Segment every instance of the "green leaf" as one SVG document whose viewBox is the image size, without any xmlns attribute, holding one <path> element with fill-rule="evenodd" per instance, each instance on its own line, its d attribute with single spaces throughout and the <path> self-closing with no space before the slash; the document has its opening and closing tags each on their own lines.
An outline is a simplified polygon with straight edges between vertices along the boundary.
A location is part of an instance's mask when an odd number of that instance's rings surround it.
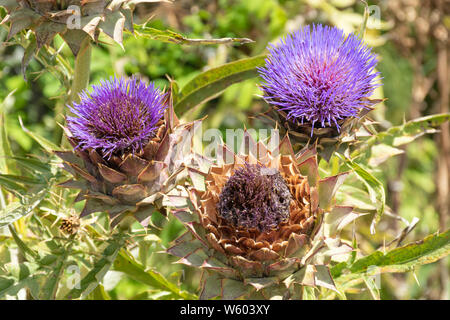
<svg viewBox="0 0 450 320">
<path fill-rule="evenodd" d="M 17 281 L 13 278 L 7 277 L 0 277 L 0 298 L 2 298 L 6 295 L 14 296 L 18 293 L 20 289 L 25 288 L 29 288 L 31 293 L 34 298 L 35 296 L 35 292 L 39 285 L 38 280 L 41 275 L 33 275 Z"/>
<path fill-rule="evenodd" d="M 24 132 L 26 133 L 32 138 L 39 144 L 48 152 L 52 152 L 54 151 L 61 150 L 61 148 L 52 142 L 41 136 L 27 129 L 23 124 L 23 120 L 19 117 L 19 122 Z"/>
<path fill-rule="evenodd" d="M 352 169 L 359 179 L 363 182 L 367 189 L 369 193 L 371 199 L 373 203 L 376 203 L 376 212 L 371 224 L 370 229 L 371 233 L 374 234 L 376 225 L 380 220 L 384 212 L 385 208 L 386 197 L 384 187 L 382 183 L 375 177 L 369 172 L 360 165 L 349 159 L 337 153 L 335 154 L 342 160 Z"/>
<path fill-rule="evenodd" d="M 368 5 L 365 1 L 363 1 L 365 5 L 363 17 L 363 21 L 361 25 L 358 33 L 358 37 L 362 39 L 364 38 L 364 36 L 367 25 L 368 20 L 370 13 Z"/>
<path fill-rule="evenodd" d="M 383 144 L 380 144 L 372 146 L 370 153 L 371 155 L 368 161 L 368 164 L 372 167 L 376 167 L 390 158 L 397 155 L 404 153 L 404 151 L 400 149 L 396 148 Z"/>
<path fill-rule="evenodd" d="M 22 62 L 21 69 L 23 76 L 24 80 L 27 81 L 26 70 L 37 49 L 37 43 L 36 38 L 33 33 L 30 38 L 30 42 L 26 48 L 24 54 L 22 58 Z"/>
<path fill-rule="evenodd" d="M 27 193 L 27 188 L 25 188 L 22 184 L 18 183 L 15 180 L 17 179 L 11 179 L 8 175 L 4 175 L 0 174 L 0 186 L 15 194 L 19 196 Z"/>
<path fill-rule="evenodd" d="M 145 26 L 146 25 L 139 25 L 135 24 L 134 27 L 135 32 L 139 37 L 143 37 L 168 43 L 188 45 L 206 45 L 229 44 L 241 44 L 250 43 L 254 41 L 247 38 L 231 38 L 209 39 L 190 39 L 185 37 L 180 34 L 170 30 L 161 30 Z"/>
<path fill-rule="evenodd" d="M 178 101 L 174 108 L 177 114 L 181 115 L 197 105 L 204 103 L 214 98 L 231 85 L 258 76 L 257 67 L 263 66 L 265 62 L 265 55 L 262 55 L 254 57 L 240 60 L 225 64 L 219 67 L 213 68 L 198 75 L 183 87 L 179 95 L 174 101 Z"/>
<path fill-rule="evenodd" d="M 48 189 L 43 189 L 36 193 L 23 198 L 22 202 L 15 202 L 11 203 L 5 208 L 0 211 L 0 228 L 11 224 L 29 213 L 34 210 L 45 197 L 47 195 Z"/>
<path fill-rule="evenodd" d="M 365 155 L 368 149 L 377 144 L 382 143 L 388 146 L 397 147 L 411 142 L 422 135 L 429 133 L 435 133 L 437 127 L 450 120 L 450 113 L 446 113 L 442 114 L 437 114 L 419 118 L 409 121 L 399 126 L 395 126 L 385 131 L 379 133 L 373 136 L 366 141 L 356 150 L 351 155 L 352 159 L 359 156 L 363 156 L 363 158 L 368 159 Z"/>
<path fill-rule="evenodd" d="M 99 284 L 93 291 L 91 294 L 92 299 L 95 300 L 111 300 L 111 298 L 105 290 L 103 286 L 104 285 Z"/>
<path fill-rule="evenodd" d="M 38 259 L 39 257 L 38 253 L 30 248 L 21 240 L 13 226 L 9 225 L 9 230 L 12 235 L 14 240 L 16 243 L 18 247 L 19 251 L 22 255 L 27 261 L 33 261 Z"/>
<path fill-rule="evenodd" d="M 10 183 L 18 184 L 29 187 L 38 186 L 43 185 L 44 182 L 38 179 L 24 176 L 13 175 L 5 174 L 0 174 L 0 181 L 5 184 Z"/>
<path fill-rule="evenodd" d="M 12 158 L 17 164 L 19 166 L 23 168 L 28 170 L 30 173 L 34 174 L 38 173 L 41 174 L 46 175 L 50 174 L 50 164 L 48 163 L 40 162 L 42 161 L 36 159 L 25 157 L 12 157 Z"/>
<path fill-rule="evenodd" d="M 8 173 L 11 168 L 7 169 L 10 165 L 8 161 L 13 155 L 8 138 L 6 127 L 6 118 L 4 110 L 4 101 L 11 97 L 14 93 L 15 90 L 8 94 L 2 103 L 0 103 L 0 173 Z"/>
<path fill-rule="evenodd" d="M 64 254 L 58 256 L 57 260 L 56 265 L 52 267 L 52 271 L 45 282 L 40 291 L 39 296 L 39 300 L 46 300 L 55 299 L 58 287 L 59 282 L 66 266 L 67 260 L 69 255 L 72 242 L 67 250 L 64 251 Z M 40 262 L 42 264 L 42 258 Z"/>
<path fill-rule="evenodd" d="M 154 288 L 163 290 L 171 292 L 179 298 L 184 299 L 198 299 L 197 296 L 182 290 L 177 285 L 172 283 L 159 273 L 153 270 L 145 270 L 144 267 L 123 251 L 121 251 L 118 256 L 114 263 L 114 270 L 122 272 L 126 274 L 131 278 L 137 281 L 141 282 Z"/>
<path fill-rule="evenodd" d="M 86 296 L 96 288 L 102 280 L 106 273 L 110 269 L 114 262 L 118 254 L 124 243 L 124 240 L 118 235 L 115 240 L 114 238 L 103 252 L 100 260 L 95 263 L 93 267 L 88 273 L 66 296 L 67 299 L 75 299 Z"/>
<path fill-rule="evenodd" d="M 381 251 L 377 251 L 356 261 L 345 269 L 338 265 L 332 268 L 332 273 L 334 277 L 347 276 L 354 274 L 363 274 L 367 276 L 383 273 L 387 273 L 406 272 L 412 270 L 417 266 L 432 263 L 450 254 L 450 230 L 447 230 L 446 232 L 434 235 L 430 235 L 421 241 L 413 243 L 397 248 L 385 253 Z M 349 273 L 344 274 L 345 270 Z"/>
<path fill-rule="evenodd" d="M 7 277 L 0 277 L 0 297 L 2 297 L 9 292 L 14 285 L 15 284 L 15 280 L 11 278 Z"/>
</svg>

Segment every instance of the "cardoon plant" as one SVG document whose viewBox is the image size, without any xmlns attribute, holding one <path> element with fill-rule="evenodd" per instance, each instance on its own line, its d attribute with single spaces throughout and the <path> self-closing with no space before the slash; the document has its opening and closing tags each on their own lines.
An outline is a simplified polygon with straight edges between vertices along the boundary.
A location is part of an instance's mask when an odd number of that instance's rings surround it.
<svg viewBox="0 0 450 320">
<path fill-rule="evenodd" d="M 127 0 L 112 1 L 102 0 L 0 0 L 0 6 L 5 7 L 8 13 L 3 22 L 9 22 L 11 26 L 8 36 L 9 39 L 20 31 L 30 29 L 34 31 L 38 49 L 44 45 L 48 44 L 59 33 L 76 57 L 84 39 L 89 37 L 95 40 L 97 40 L 100 30 L 119 43 L 122 43 L 124 29 L 133 30 L 132 9 L 134 7 L 129 5 Z M 134 1 L 135 4 L 140 1 Z"/>
<path fill-rule="evenodd" d="M 359 215 L 352 214 L 352 207 L 334 205 L 333 197 L 348 173 L 319 179 L 316 149 L 305 149 L 295 156 L 287 136 L 276 149 L 272 150 L 262 142 L 256 143 L 246 131 L 244 138 L 250 150 L 259 150 L 257 156 L 251 152 L 235 155 L 225 145 L 221 147 L 233 162 L 229 163 L 220 159 L 203 174 L 204 182 L 198 183 L 187 191 L 190 205 L 173 213 L 187 226 L 189 231 L 176 240 L 168 252 L 180 258 L 179 262 L 202 269 L 201 299 L 210 299 L 218 296 L 225 299 L 248 298 L 299 298 L 302 293 L 298 286 L 323 286 L 333 289 L 334 285 L 329 272 L 328 265 L 332 259 L 348 254 L 353 249 L 338 238 L 340 230 Z"/>
<path fill-rule="evenodd" d="M 380 75 L 375 70 L 377 59 L 368 46 L 354 34 L 345 35 L 343 31 L 337 28 L 319 25 L 308 26 L 283 38 L 279 44 L 273 44 L 268 47 L 269 52 L 265 66 L 259 69 L 260 75 L 264 81 L 261 85 L 264 98 L 271 106 L 271 119 L 281 123 L 283 128 L 291 134 L 294 143 L 298 143 L 302 146 L 309 142 L 318 142 L 318 150 L 324 158 L 329 159 L 333 151 L 339 148 L 343 142 L 347 143 L 353 141 L 352 131 L 356 125 L 372 108 L 379 101 L 369 99 L 374 90 L 378 85 L 375 79 Z"/>
<path fill-rule="evenodd" d="M 73 116 L 67 117 L 66 135 L 74 148 L 73 151 L 56 151 L 57 155 L 64 160 L 64 166 L 75 178 L 63 183 L 62 186 L 82 189 L 76 200 L 87 200 L 81 216 L 100 211 L 107 211 L 112 219 L 112 226 L 118 223 L 126 216 L 130 214 L 146 226 L 153 211 L 157 209 L 165 213 L 162 203 L 165 194 L 173 189 L 183 177 L 183 155 L 179 150 L 187 131 L 193 124 L 179 124 L 171 106 L 170 93 L 164 93 L 153 84 L 148 85 L 137 79 L 112 78 L 108 81 L 102 81 L 100 85 L 92 87 L 92 92 L 85 91 L 81 95 L 81 101 L 70 108 Z"/>
</svg>

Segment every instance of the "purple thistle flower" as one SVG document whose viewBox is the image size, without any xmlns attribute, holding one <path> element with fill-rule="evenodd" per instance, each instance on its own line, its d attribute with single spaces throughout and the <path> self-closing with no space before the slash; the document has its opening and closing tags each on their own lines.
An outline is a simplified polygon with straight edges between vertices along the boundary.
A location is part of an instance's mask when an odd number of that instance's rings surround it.
<svg viewBox="0 0 450 320">
<path fill-rule="evenodd" d="M 279 224 L 289 219 L 290 212 L 289 210 L 292 197 L 289 189 L 285 181 L 277 170 L 272 169 L 257 165 L 245 163 L 247 164 L 238 170 L 230 177 L 220 193 L 217 209 L 221 217 L 235 227 L 239 227 L 247 229 L 256 229 L 261 232 L 265 232 L 278 228 Z"/>
<path fill-rule="evenodd" d="M 164 101 L 166 97 L 152 82 L 148 86 L 142 81 L 135 78 L 128 79 L 111 77 L 109 81 L 101 81 L 101 85 L 95 86 L 90 94 L 86 90 L 80 94 L 81 101 L 69 109 L 75 116 L 67 118 L 68 128 L 78 142 L 78 147 L 83 150 L 91 148 L 101 152 L 105 158 L 126 153 L 135 153 L 141 150 L 156 134 L 157 124 L 163 116 L 166 106 Z"/>
<path fill-rule="evenodd" d="M 360 110 L 368 108 L 373 104 L 367 99 L 378 85 L 373 82 L 379 73 L 374 71 L 377 62 L 376 56 L 356 35 L 352 34 L 345 36 L 343 31 L 335 27 L 323 26 L 319 24 L 312 27 L 308 26 L 283 38 L 279 46 L 270 45 L 265 67 L 259 68 L 260 75 L 265 82 L 261 85 L 266 101 L 287 113 L 287 119 L 291 119 L 302 124 L 306 122 L 322 125 L 322 127 L 335 125 L 339 129 L 338 120 L 350 117 L 357 117 Z"/>
</svg>

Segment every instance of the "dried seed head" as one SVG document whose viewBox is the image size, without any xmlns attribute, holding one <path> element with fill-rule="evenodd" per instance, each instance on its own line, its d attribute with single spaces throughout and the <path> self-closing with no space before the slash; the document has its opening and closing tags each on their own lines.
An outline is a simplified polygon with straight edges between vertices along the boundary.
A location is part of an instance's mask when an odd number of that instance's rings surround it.
<svg viewBox="0 0 450 320">
<path fill-rule="evenodd" d="M 289 208 L 292 197 L 284 179 L 276 169 L 271 169 L 258 165 L 246 164 L 245 166 L 237 170 L 229 179 L 220 193 L 217 209 L 221 217 L 233 226 L 248 229 L 256 229 L 261 232 L 266 232 L 278 228 L 278 226 L 289 218 Z"/>
</svg>

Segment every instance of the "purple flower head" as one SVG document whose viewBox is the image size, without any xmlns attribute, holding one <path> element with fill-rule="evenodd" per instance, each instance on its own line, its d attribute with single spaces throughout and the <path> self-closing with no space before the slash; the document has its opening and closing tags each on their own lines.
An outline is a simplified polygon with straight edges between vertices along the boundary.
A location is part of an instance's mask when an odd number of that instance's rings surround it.
<svg viewBox="0 0 450 320">
<path fill-rule="evenodd" d="M 378 85 L 374 83 L 379 73 L 374 71 L 377 62 L 376 57 L 366 45 L 354 33 L 346 36 L 343 31 L 335 27 L 319 25 L 308 26 L 283 38 L 279 46 L 270 45 L 265 67 L 259 69 L 260 74 L 265 82 L 261 85 L 266 101 L 274 105 L 279 109 L 287 113 L 287 118 L 303 124 L 305 122 L 324 127 L 334 125 L 339 129 L 338 120 L 358 116 L 359 111 L 372 105 L 367 99 Z"/>
<path fill-rule="evenodd" d="M 225 220 L 233 226 L 248 229 L 256 229 L 261 232 L 266 232 L 278 228 L 279 224 L 287 220 L 290 214 L 289 208 L 292 197 L 289 189 L 285 181 L 277 170 L 268 168 L 262 166 L 247 163 L 245 166 L 237 170 L 229 179 L 221 191 L 217 207 L 219 215 Z"/>
<path fill-rule="evenodd" d="M 102 153 L 103 157 L 108 158 L 114 154 L 119 156 L 125 153 L 135 153 L 142 149 L 156 134 L 157 124 L 163 116 L 165 108 L 165 95 L 152 83 L 148 85 L 135 78 L 128 79 L 111 77 L 109 81 L 101 81 L 100 85 L 92 87 L 92 93 L 85 91 L 81 94 L 81 101 L 69 109 L 75 116 L 67 118 L 68 128 L 78 142 L 78 147 L 83 150 L 89 148 L 95 149 Z"/>
</svg>

